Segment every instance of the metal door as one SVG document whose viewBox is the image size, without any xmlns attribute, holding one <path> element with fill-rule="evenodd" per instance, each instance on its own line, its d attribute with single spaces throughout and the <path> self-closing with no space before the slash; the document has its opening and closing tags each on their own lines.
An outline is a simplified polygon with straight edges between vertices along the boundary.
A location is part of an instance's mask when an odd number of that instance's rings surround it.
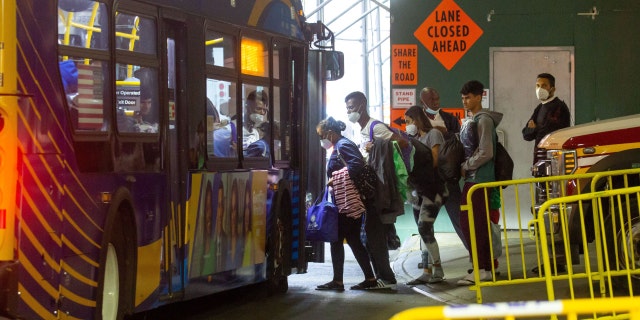
<svg viewBox="0 0 640 320">
<path fill-rule="evenodd" d="M 490 109 L 505 114 L 498 128 L 498 136 L 514 160 L 514 179 L 525 178 L 530 178 L 534 143 L 523 140 L 521 131 L 532 114 L 536 106 L 540 103 L 535 94 L 535 84 L 537 75 L 541 73 L 550 73 L 555 77 L 556 87 L 555 95 L 566 103 L 572 114 L 572 125 L 574 121 L 574 47 L 498 47 L 490 49 Z M 514 215 L 507 220 L 516 223 L 515 208 L 507 208 L 507 215 Z M 531 200 L 526 198 L 527 192 L 521 192 L 521 204 L 530 204 Z M 513 188 L 504 189 L 505 197 L 515 197 Z M 530 216 L 522 212 L 522 219 L 524 223 Z M 528 208 L 524 206 L 520 210 Z"/>
</svg>

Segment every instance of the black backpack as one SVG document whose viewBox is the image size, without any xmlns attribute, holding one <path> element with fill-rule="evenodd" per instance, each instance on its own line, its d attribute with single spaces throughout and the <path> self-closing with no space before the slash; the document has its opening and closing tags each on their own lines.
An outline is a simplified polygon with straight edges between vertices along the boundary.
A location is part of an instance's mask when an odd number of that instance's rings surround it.
<svg viewBox="0 0 640 320">
<path fill-rule="evenodd" d="M 438 179 L 436 172 L 433 167 L 433 158 L 431 148 L 415 138 L 409 138 L 410 141 L 414 148 L 413 163 L 413 169 L 408 173 L 407 184 L 420 195 L 432 198 L 437 193 L 441 193 L 442 183 L 439 183 L 440 179 Z"/>
<path fill-rule="evenodd" d="M 442 180 L 446 182 L 458 182 L 461 177 L 461 165 L 464 161 L 464 147 L 456 133 L 449 138 L 447 138 L 444 143 L 440 145 L 438 152 L 438 172 Z"/>
<path fill-rule="evenodd" d="M 494 157 L 495 177 L 496 181 L 502 181 L 513 180 L 513 175 L 514 163 L 511 157 L 504 146 L 497 140 L 496 147 L 496 153 Z M 507 188 L 504 185 L 503 188 Z"/>
</svg>

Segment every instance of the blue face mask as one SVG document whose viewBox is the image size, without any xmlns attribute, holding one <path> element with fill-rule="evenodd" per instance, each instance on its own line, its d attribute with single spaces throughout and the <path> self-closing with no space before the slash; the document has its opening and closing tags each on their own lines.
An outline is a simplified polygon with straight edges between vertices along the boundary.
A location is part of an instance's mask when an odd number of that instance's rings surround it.
<svg viewBox="0 0 640 320">
<path fill-rule="evenodd" d="M 437 115 L 439 111 L 437 110 L 432 110 L 431 108 L 427 107 L 425 109 L 428 114 L 433 115 Z"/>
</svg>

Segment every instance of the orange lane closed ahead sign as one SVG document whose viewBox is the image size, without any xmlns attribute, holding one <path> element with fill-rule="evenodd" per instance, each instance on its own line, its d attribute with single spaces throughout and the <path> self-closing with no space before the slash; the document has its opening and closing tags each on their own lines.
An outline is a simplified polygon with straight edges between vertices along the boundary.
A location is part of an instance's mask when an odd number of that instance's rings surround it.
<svg viewBox="0 0 640 320">
<path fill-rule="evenodd" d="M 452 0 L 443 0 L 436 8 L 418 28 L 413 34 L 427 50 L 431 52 L 438 61 L 448 70 L 452 68 L 481 36 L 483 32 L 481 28 Z"/>
</svg>

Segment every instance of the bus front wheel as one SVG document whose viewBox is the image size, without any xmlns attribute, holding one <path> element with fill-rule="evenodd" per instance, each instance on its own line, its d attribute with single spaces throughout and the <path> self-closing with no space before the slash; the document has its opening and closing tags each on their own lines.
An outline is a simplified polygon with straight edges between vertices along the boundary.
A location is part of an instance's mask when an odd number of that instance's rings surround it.
<svg viewBox="0 0 640 320">
<path fill-rule="evenodd" d="M 121 211 L 105 229 L 102 253 L 101 254 L 99 274 L 99 281 L 96 313 L 95 319 L 114 320 L 124 319 L 126 315 L 132 313 L 132 304 L 134 291 L 133 280 L 134 275 L 133 270 L 133 265 L 134 253 L 131 243 L 135 243 L 131 228 L 130 220 L 125 217 L 128 216 Z"/>
<path fill-rule="evenodd" d="M 291 269 L 291 238 L 292 232 L 291 209 L 291 199 L 287 192 L 278 192 L 275 198 L 269 219 L 269 223 L 271 232 L 268 236 L 267 261 L 267 287 L 270 294 L 282 294 L 288 292 L 288 282 L 287 278 Z"/>
</svg>

